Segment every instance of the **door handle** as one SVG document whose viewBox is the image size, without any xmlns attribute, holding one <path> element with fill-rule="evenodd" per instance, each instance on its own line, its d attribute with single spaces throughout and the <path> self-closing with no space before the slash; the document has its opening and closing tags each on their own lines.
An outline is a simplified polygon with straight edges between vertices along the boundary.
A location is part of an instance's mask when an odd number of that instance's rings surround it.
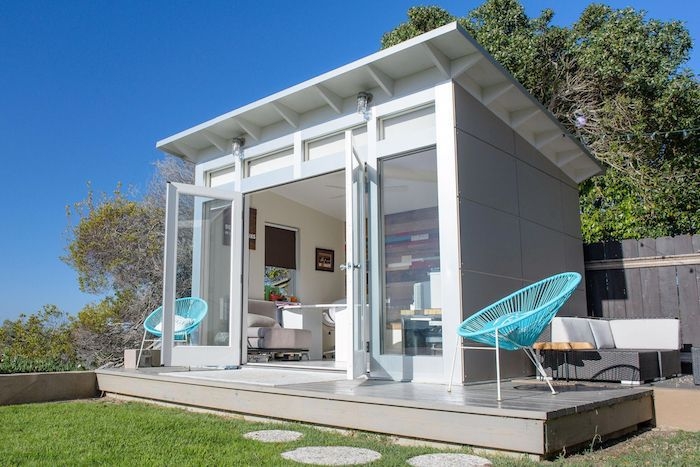
<svg viewBox="0 0 700 467">
<path fill-rule="evenodd" d="M 350 262 L 346 263 L 343 263 L 339 265 L 340 270 L 344 271 L 349 270 L 357 269 L 361 266 L 352 263 Z"/>
</svg>

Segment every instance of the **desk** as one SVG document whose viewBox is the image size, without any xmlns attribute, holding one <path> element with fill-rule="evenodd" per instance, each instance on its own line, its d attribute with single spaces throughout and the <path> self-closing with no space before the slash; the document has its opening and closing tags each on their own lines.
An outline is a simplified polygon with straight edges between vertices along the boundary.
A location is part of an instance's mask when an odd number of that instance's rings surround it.
<svg viewBox="0 0 700 467">
<path fill-rule="evenodd" d="M 441 316 L 437 315 L 401 315 L 404 336 L 403 341 L 403 355 L 442 355 L 442 325 Z"/>
</svg>

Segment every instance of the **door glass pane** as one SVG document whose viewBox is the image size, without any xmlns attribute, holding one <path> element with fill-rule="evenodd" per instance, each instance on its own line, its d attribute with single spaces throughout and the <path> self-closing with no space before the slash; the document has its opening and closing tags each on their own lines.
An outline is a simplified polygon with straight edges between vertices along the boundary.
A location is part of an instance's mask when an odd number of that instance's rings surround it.
<svg viewBox="0 0 700 467">
<path fill-rule="evenodd" d="M 232 236 L 231 203 L 227 201 L 216 200 L 209 198 L 179 194 L 176 298 L 193 297 L 202 298 L 207 304 L 207 312 L 199 327 L 190 335 L 190 344 L 202 346 L 229 346 L 229 328 L 231 275 L 231 240 Z"/>
<path fill-rule="evenodd" d="M 436 154 L 434 149 L 390 159 L 380 163 L 380 187 L 382 208 L 384 296 L 381 325 L 383 330 L 382 353 L 404 355 L 442 355 L 442 325 L 437 176 Z"/>
</svg>

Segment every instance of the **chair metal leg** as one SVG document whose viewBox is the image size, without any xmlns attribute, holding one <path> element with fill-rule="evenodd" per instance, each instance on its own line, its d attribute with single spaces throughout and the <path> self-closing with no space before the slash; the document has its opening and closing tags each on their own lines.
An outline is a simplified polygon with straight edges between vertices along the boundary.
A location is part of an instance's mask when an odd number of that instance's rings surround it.
<svg viewBox="0 0 700 467">
<path fill-rule="evenodd" d="M 497 383 L 497 401 L 502 401 L 501 394 L 500 368 L 499 349 L 499 340 L 498 329 L 496 329 L 495 336 L 495 345 L 496 361 Z"/>
<path fill-rule="evenodd" d="M 523 349 L 545 381 L 548 385 L 553 395 L 556 395 L 557 393 L 553 387 L 544 369 L 539 361 L 535 352 L 532 348 L 528 347 L 524 347 Z"/>
<path fill-rule="evenodd" d="M 452 364 L 452 368 L 450 377 L 450 381 L 448 387 L 448 392 L 451 392 L 453 379 L 454 371 L 456 363 L 457 353 L 459 350 L 461 346 L 461 336 L 457 336 L 457 343 L 453 357 Z"/>
<path fill-rule="evenodd" d="M 147 331 L 144 328 L 144 332 L 141 345 L 139 351 L 137 360 L 136 364 L 136 368 L 138 369 L 140 364 L 140 361 L 144 345 L 145 345 L 145 340 Z"/>
</svg>

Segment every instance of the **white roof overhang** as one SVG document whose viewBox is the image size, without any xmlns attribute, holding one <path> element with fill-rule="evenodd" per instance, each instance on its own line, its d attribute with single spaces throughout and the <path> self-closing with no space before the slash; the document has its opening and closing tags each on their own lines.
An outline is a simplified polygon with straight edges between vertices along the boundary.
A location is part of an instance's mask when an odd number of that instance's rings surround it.
<svg viewBox="0 0 700 467">
<path fill-rule="evenodd" d="M 561 123 L 533 97 L 462 28 L 456 22 L 444 26 L 321 75 L 205 122 L 157 142 L 156 147 L 164 152 L 196 162 L 213 147 L 224 153 L 231 151 L 231 139 L 242 136 L 254 141 L 259 140 L 265 127 L 283 122 L 293 129 L 298 127 L 302 114 L 326 106 L 339 115 L 343 110 L 343 100 L 368 89 L 379 88 L 389 97 L 393 94 L 394 83 L 399 79 L 433 68 L 437 69 L 442 79 L 453 79 L 467 84 L 467 90 L 577 183 L 601 172 L 601 167 L 581 142 L 565 130 Z"/>
</svg>

